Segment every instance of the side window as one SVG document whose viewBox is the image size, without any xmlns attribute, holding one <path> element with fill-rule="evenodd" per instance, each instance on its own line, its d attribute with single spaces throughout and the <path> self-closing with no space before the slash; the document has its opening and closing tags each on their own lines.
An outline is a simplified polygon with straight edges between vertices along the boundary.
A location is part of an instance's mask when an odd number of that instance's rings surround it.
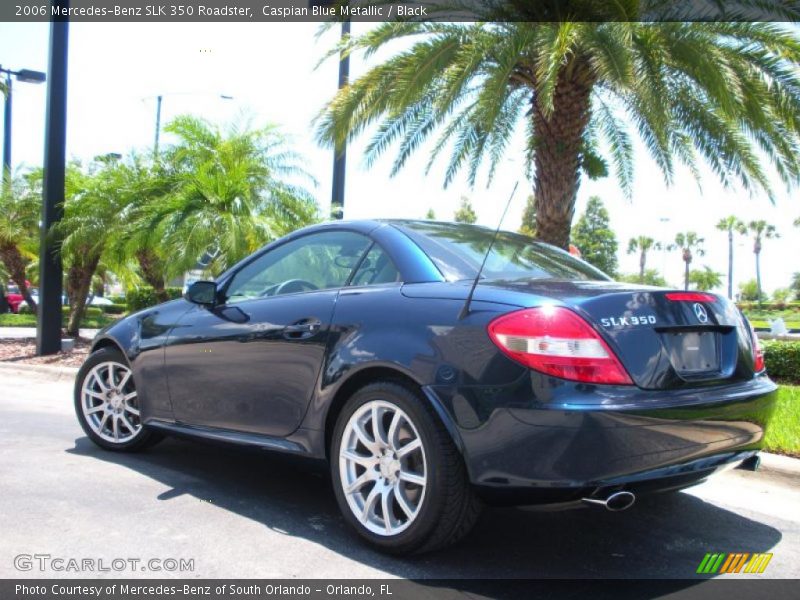
<svg viewBox="0 0 800 600">
<path fill-rule="evenodd" d="M 400 276 L 399 272 L 387 254 L 376 243 L 370 250 L 356 272 L 351 282 L 351 286 L 375 285 L 400 281 Z"/>
<path fill-rule="evenodd" d="M 345 284 L 353 269 L 370 244 L 370 239 L 354 232 L 336 231 L 308 235 L 284 244 L 268 252 L 246 266 L 235 274 L 226 292 L 228 304 L 255 298 L 341 287 Z"/>
</svg>

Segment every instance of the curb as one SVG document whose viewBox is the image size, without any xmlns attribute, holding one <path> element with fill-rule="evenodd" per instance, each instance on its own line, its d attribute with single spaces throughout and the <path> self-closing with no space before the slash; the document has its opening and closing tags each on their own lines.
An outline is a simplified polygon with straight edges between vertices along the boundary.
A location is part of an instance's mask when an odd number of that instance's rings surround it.
<svg viewBox="0 0 800 600">
<path fill-rule="evenodd" d="M 774 454 L 766 452 L 761 452 L 760 455 L 761 460 L 759 470 L 769 472 L 780 473 L 785 475 L 800 476 L 800 459 L 782 455 Z"/>
<path fill-rule="evenodd" d="M 33 364 L 17 363 L 0 362 L 0 372 L 36 373 L 50 375 L 52 379 L 56 380 L 65 379 L 74 379 L 79 369 L 78 367 L 57 366 Z"/>
</svg>

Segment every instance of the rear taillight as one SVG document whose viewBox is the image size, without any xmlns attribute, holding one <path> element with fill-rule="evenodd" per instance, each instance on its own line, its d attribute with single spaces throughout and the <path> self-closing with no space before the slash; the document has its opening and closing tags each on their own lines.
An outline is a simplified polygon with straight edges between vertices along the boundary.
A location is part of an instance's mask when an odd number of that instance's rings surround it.
<svg viewBox="0 0 800 600">
<path fill-rule="evenodd" d="M 528 367 L 549 375 L 576 381 L 591 383 L 632 385 L 632 381 L 610 348 L 588 322 L 573 312 L 563 307 L 546 306 L 521 310 L 501 316 L 489 324 L 488 332 L 493 342 L 510 357 Z"/>
<path fill-rule="evenodd" d="M 684 302 L 704 302 L 709 303 L 717 301 L 717 297 L 712 294 L 698 292 L 670 292 L 665 294 L 666 298 L 671 301 Z"/>
<path fill-rule="evenodd" d="M 765 363 L 763 351 L 760 345 L 759 339 L 754 328 L 750 324 L 750 328 L 752 339 L 752 345 L 754 365 L 754 372 L 759 373 L 765 370 Z"/>
</svg>

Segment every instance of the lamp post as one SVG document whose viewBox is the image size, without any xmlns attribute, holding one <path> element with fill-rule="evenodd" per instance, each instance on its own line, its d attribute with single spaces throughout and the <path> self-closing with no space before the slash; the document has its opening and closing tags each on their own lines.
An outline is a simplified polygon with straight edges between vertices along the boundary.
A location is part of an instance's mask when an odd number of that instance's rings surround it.
<svg viewBox="0 0 800 600">
<path fill-rule="evenodd" d="M 63 215 L 63 205 L 65 197 L 67 102 L 68 32 L 68 21 L 66 17 L 54 17 L 50 25 L 49 62 L 48 73 L 50 81 L 47 88 L 42 212 L 40 229 L 41 237 L 39 260 L 40 280 L 40 298 L 37 323 L 37 355 L 55 354 L 61 350 L 62 290 L 62 277 L 63 273 L 59 241 L 50 234 L 53 226 L 60 222 Z M 53 0 L 53 7 L 69 10 L 69 0 Z"/>
<path fill-rule="evenodd" d="M 12 88 L 13 78 L 21 82 L 40 84 L 46 81 L 46 74 L 41 72 L 27 69 L 15 71 L 0 66 L 0 72 L 6 75 L 5 82 L 6 90 L 5 95 L 4 118 L 3 159 L 3 171 L 4 177 L 10 177 L 11 170 L 12 116 Z"/>
<path fill-rule="evenodd" d="M 154 147 L 154 156 L 158 156 L 160 138 L 161 124 L 162 106 L 164 97 L 168 95 L 172 96 L 181 95 L 204 95 L 200 93 L 195 94 L 191 92 L 182 93 L 178 93 L 160 94 L 156 96 L 156 117 L 155 124 Z M 233 96 L 226 94 L 216 94 L 220 100 L 234 100 Z"/>
<path fill-rule="evenodd" d="M 331 207 L 331 217 L 334 219 L 343 219 L 344 213 L 345 186 L 346 172 L 346 142 L 342 142 L 340 145 L 336 145 L 334 149 Z M 338 89 L 341 89 L 348 84 L 350 63 L 349 54 L 345 54 L 344 49 L 340 56 L 338 80 Z M 341 40 L 350 34 L 350 20 L 344 20 L 341 24 Z"/>
</svg>

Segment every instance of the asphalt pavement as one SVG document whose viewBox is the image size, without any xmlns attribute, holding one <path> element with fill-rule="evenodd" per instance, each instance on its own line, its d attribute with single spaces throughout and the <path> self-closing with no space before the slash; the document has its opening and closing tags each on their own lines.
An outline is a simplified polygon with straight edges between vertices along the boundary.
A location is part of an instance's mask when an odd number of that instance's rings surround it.
<svg viewBox="0 0 800 600">
<path fill-rule="evenodd" d="M 488 508 L 469 537 L 454 547 L 416 558 L 392 558 L 366 548 L 346 527 L 336 505 L 324 465 L 284 456 L 170 439 L 144 453 L 128 456 L 102 451 L 86 439 L 73 414 L 71 374 L 1 371 L 0 382 L 0 577 L 191 577 L 294 578 L 311 577 L 502 578 L 545 577 L 574 578 L 691 578 L 706 552 L 771 552 L 775 554 L 762 577 L 798 578 L 800 570 L 800 476 L 768 472 L 727 471 L 688 491 L 640 499 L 632 509 L 618 514 L 594 508 L 565 512 L 538 512 L 515 508 Z M 192 571 L 155 572 L 127 566 L 120 571 L 96 571 L 102 563 L 107 569 L 115 559 L 193 560 Z M 95 561 L 94 571 L 72 572 L 39 566 L 56 558 Z M 36 554 L 50 556 L 45 559 L 18 559 Z"/>
</svg>

